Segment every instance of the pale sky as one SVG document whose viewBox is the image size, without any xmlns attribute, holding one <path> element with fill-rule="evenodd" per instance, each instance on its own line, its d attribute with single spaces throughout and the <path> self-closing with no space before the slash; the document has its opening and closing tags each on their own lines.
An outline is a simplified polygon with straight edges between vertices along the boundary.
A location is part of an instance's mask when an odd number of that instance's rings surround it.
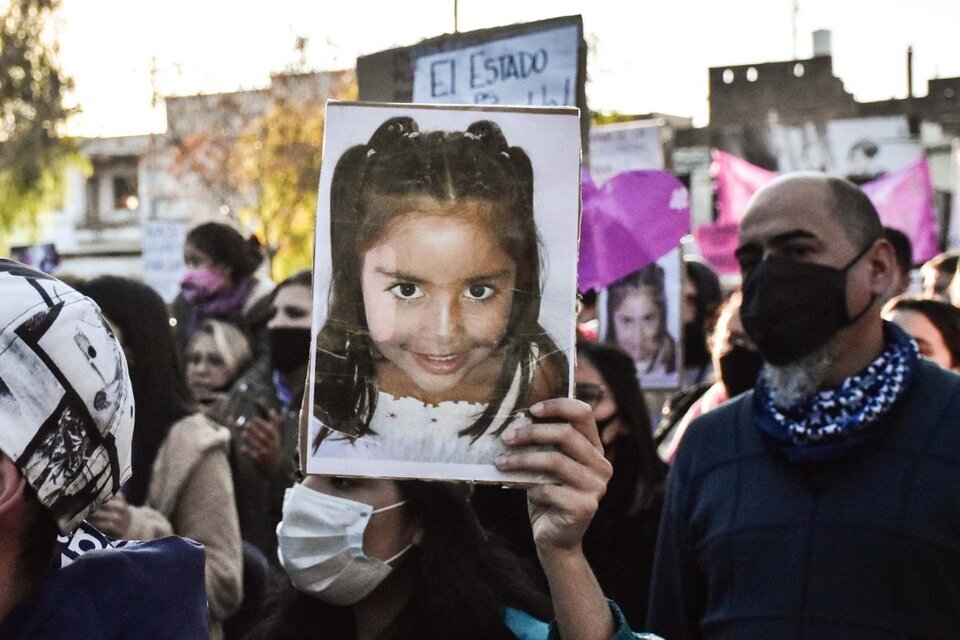
<svg viewBox="0 0 960 640">
<path fill-rule="evenodd" d="M 76 83 L 75 98 L 83 110 L 69 126 L 69 133 L 88 136 L 128 135 L 164 130 L 163 108 L 151 109 L 151 59 L 156 58 L 156 84 L 160 95 L 205 93 L 267 86 L 271 72 L 281 71 L 299 59 L 293 48 L 297 36 L 308 37 L 307 66 L 315 70 L 353 67 L 357 56 L 453 31 L 453 0 L 64 0 L 58 27 L 62 65 Z M 694 117 L 697 125 L 707 124 L 707 68 L 712 67 L 792 59 L 792 0 L 587 0 L 459 0 L 460 31 L 575 14 L 583 15 L 585 36 L 594 54 L 588 58 L 588 100 L 590 108 L 634 113 L 656 111 Z M 960 76 L 960 1 L 948 0 L 799 0 L 797 19 L 797 52 L 800 59 L 812 55 L 812 31 L 823 27 L 833 31 L 834 71 L 859 101 L 906 96 L 906 47 L 914 45 L 914 93 L 924 95 L 928 78 Z"/>
</svg>

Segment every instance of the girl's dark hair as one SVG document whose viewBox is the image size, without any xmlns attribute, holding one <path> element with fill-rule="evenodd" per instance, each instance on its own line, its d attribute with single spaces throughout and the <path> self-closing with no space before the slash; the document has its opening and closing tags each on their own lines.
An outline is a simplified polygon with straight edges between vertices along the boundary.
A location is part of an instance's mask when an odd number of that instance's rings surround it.
<svg viewBox="0 0 960 640">
<path fill-rule="evenodd" d="M 95 301 L 106 317 L 120 329 L 123 344 L 127 359 L 136 407 L 134 433 L 132 443 L 132 474 L 124 488 L 125 495 L 130 504 L 141 505 L 145 500 L 155 458 L 171 426 L 179 420 L 195 412 L 196 408 L 179 363 L 178 350 L 170 324 L 168 308 L 160 296 L 147 285 L 130 279 L 114 276 L 102 276 L 82 284 L 77 290 Z"/>
<path fill-rule="evenodd" d="M 599 371 L 617 406 L 617 413 L 628 434 L 625 438 L 618 439 L 612 446 L 615 450 L 613 474 L 601 507 L 618 515 L 633 515 L 659 504 L 659 495 L 662 491 L 668 467 L 658 456 L 653 440 L 649 413 L 636 377 L 636 365 L 628 354 L 614 345 L 584 341 L 578 341 L 577 346 L 578 355 L 585 358 Z"/>
<path fill-rule="evenodd" d="M 660 329 L 661 335 L 667 334 L 666 319 L 665 274 L 664 270 L 661 266 L 654 262 L 639 270 L 628 275 L 609 286 L 607 303 L 608 317 L 605 340 L 613 345 L 618 343 L 613 318 L 614 314 L 631 292 L 641 290 L 650 294 L 658 310 L 660 318 Z"/>
<path fill-rule="evenodd" d="M 952 367 L 960 366 L 960 310 L 949 303 L 939 300 L 911 297 L 898 297 L 891 300 L 885 310 L 898 310 L 913 311 L 924 315 L 934 326 L 940 334 L 946 347 L 950 354 Z"/>
<path fill-rule="evenodd" d="M 541 263 L 539 241 L 533 210 L 533 171 L 529 157 L 520 147 L 510 147 L 497 125 L 488 121 L 475 122 L 464 132 L 433 131 L 420 134 L 416 122 L 408 117 L 396 117 L 381 124 L 367 144 L 351 147 L 340 157 L 334 171 L 331 188 L 332 279 L 326 320 L 318 335 L 316 361 L 315 412 L 325 427 L 354 437 L 371 433 L 370 424 L 376 405 L 378 389 L 375 356 L 364 311 L 360 277 L 362 255 L 381 239 L 391 220 L 418 198 L 429 197 L 446 203 L 467 199 L 489 203 L 489 210 L 480 214 L 499 237 L 500 245 L 515 262 L 517 277 L 510 316 L 501 346 L 506 355 L 489 404 L 477 421 L 460 433 L 478 439 L 493 423 L 519 369 L 522 386 L 513 412 L 528 401 L 533 372 L 548 371 L 551 396 L 565 393 L 568 375 L 566 357 L 539 323 Z M 330 432 L 322 429 L 320 439 Z"/>
<path fill-rule="evenodd" d="M 516 639 L 503 622 L 503 607 L 517 608 L 545 621 L 553 617 L 549 598 L 536 584 L 528 565 L 488 540 L 468 502 L 465 486 L 447 483 L 412 481 L 397 481 L 411 517 L 418 519 L 425 530 L 422 541 L 409 552 L 399 570 L 410 572 L 411 597 L 395 624 L 395 637 L 399 640 L 448 637 L 453 633 L 460 640 Z M 350 608 L 331 605 L 296 591 L 284 576 L 276 597 L 277 603 L 263 609 L 272 612 L 247 640 L 303 640 L 327 638 L 346 640 L 357 636 Z"/>
<path fill-rule="evenodd" d="M 211 258 L 214 263 L 230 267 L 232 281 L 236 283 L 249 277 L 256 271 L 263 259 L 259 243 L 253 238 L 247 240 L 234 228 L 223 223 L 209 222 L 194 227 L 187 234 L 185 242 Z"/>
</svg>

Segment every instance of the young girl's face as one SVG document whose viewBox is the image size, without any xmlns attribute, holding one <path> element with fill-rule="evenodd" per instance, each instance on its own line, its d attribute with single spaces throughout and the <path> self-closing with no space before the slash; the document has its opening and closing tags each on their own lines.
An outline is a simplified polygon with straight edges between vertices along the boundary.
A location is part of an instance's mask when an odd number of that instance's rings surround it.
<svg viewBox="0 0 960 640">
<path fill-rule="evenodd" d="M 661 312 L 650 293 L 641 288 L 634 290 L 627 294 L 612 315 L 617 342 L 635 361 L 648 361 L 656 355 L 660 336 L 662 329 Z"/>
<path fill-rule="evenodd" d="M 392 369 L 417 387 L 423 400 L 468 399 L 465 389 L 490 388 L 500 369 L 498 345 L 506 332 L 516 279 L 516 262 L 504 251 L 491 227 L 493 219 L 484 203 L 464 201 L 449 205 L 427 198 L 392 220 L 382 238 L 363 255 L 361 282 L 366 319 L 373 344 Z M 385 380 L 381 374 L 381 386 L 392 392 Z"/>
</svg>

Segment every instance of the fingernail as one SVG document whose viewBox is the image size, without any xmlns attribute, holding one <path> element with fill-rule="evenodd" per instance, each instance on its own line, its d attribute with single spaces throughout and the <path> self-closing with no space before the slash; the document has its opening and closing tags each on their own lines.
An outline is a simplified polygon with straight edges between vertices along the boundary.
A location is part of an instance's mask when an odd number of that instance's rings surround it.
<svg viewBox="0 0 960 640">
<path fill-rule="evenodd" d="M 543 413 L 544 409 L 544 404 L 541 402 L 539 402 L 530 407 L 531 413 L 539 415 Z"/>
<path fill-rule="evenodd" d="M 507 444 L 514 442 L 516 439 L 516 431 L 509 431 L 504 433 L 503 439 Z"/>
<path fill-rule="evenodd" d="M 507 464 L 507 456 L 503 455 L 499 455 L 494 461 L 495 465 L 499 468 L 505 467 Z"/>
</svg>

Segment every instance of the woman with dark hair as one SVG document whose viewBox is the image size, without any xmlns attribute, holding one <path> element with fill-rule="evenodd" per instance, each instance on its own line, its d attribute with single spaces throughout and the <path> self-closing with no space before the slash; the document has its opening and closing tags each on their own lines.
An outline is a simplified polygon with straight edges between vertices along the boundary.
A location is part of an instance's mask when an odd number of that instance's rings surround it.
<svg viewBox="0 0 960 640">
<path fill-rule="evenodd" d="M 620 605 L 632 628 L 643 628 L 667 467 L 658 456 L 652 439 L 649 415 L 635 373 L 635 365 L 629 355 L 612 345 L 582 341 L 577 344 L 578 359 L 575 376 L 575 396 L 590 405 L 597 423 L 605 455 L 613 467 L 613 474 L 596 516 L 583 541 L 585 553 L 605 593 Z"/>
<path fill-rule="evenodd" d="M 560 424 L 530 425 L 517 430 L 511 444 L 518 448 L 497 461 L 498 468 L 551 474 L 557 483 L 536 486 L 528 491 L 533 538 L 550 588 L 550 598 L 540 591 L 517 560 L 491 542 L 478 523 L 462 486 L 443 483 L 311 476 L 287 492 L 279 535 L 279 556 L 288 578 L 278 606 L 268 607 L 273 613 L 251 636 L 252 640 L 387 638 L 398 640 L 456 637 L 461 640 L 540 639 L 559 637 L 570 640 L 634 638 L 617 608 L 606 601 L 582 553 L 580 545 L 610 473 L 590 411 L 584 405 L 565 398 L 547 401 L 531 409 L 537 416 Z M 556 448 L 551 453 L 517 453 L 525 446 L 549 444 Z M 552 616 L 557 616 L 554 631 L 541 621 Z"/>
<path fill-rule="evenodd" d="M 92 515 L 89 521 L 105 533 L 118 538 L 148 540 L 175 534 L 200 542 L 206 547 L 206 588 L 210 611 L 211 638 L 221 638 L 221 623 L 240 603 L 242 574 L 240 537 L 228 458 L 229 433 L 198 412 L 180 367 L 166 306 L 158 294 L 144 284 L 122 277 L 102 276 L 80 285 L 77 289 L 97 303 L 114 330 L 126 354 L 136 407 L 132 449 L 132 475 L 119 494 Z"/>
<path fill-rule="evenodd" d="M 899 296 L 888 301 L 881 312 L 884 319 L 896 323 L 918 343 L 921 355 L 931 359 L 943 368 L 960 371 L 960 310 L 949 303 L 940 300 Z"/>
<path fill-rule="evenodd" d="M 718 308 L 723 299 L 719 279 L 714 270 L 697 256 L 684 256 L 685 275 L 681 318 L 684 328 L 683 344 L 684 348 L 683 354 L 685 374 L 685 387 L 711 381 L 711 356 L 707 343 L 707 337 L 711 330 L 710 323 L 715 319 Z"/>
<path fill-rule="evenodd" d="M 262 332 L 267 319 L 267 298 L 272 290 L 273 282 L 254 276 L 263 259 L 260 245 L 253 236 L 248 240 L 230 225 L 216 222 L 208 222 L 195 227 L 188 232 L 184 246 L 184 261 L 187 268 L 181 283 L 181 292 L 172 304 L 179 345 L 182 351 L 204 320 L 213 319 L 230 322 L 245 330 L 251 337 L 255 351 L 261 347 Z"/>
</svg>

